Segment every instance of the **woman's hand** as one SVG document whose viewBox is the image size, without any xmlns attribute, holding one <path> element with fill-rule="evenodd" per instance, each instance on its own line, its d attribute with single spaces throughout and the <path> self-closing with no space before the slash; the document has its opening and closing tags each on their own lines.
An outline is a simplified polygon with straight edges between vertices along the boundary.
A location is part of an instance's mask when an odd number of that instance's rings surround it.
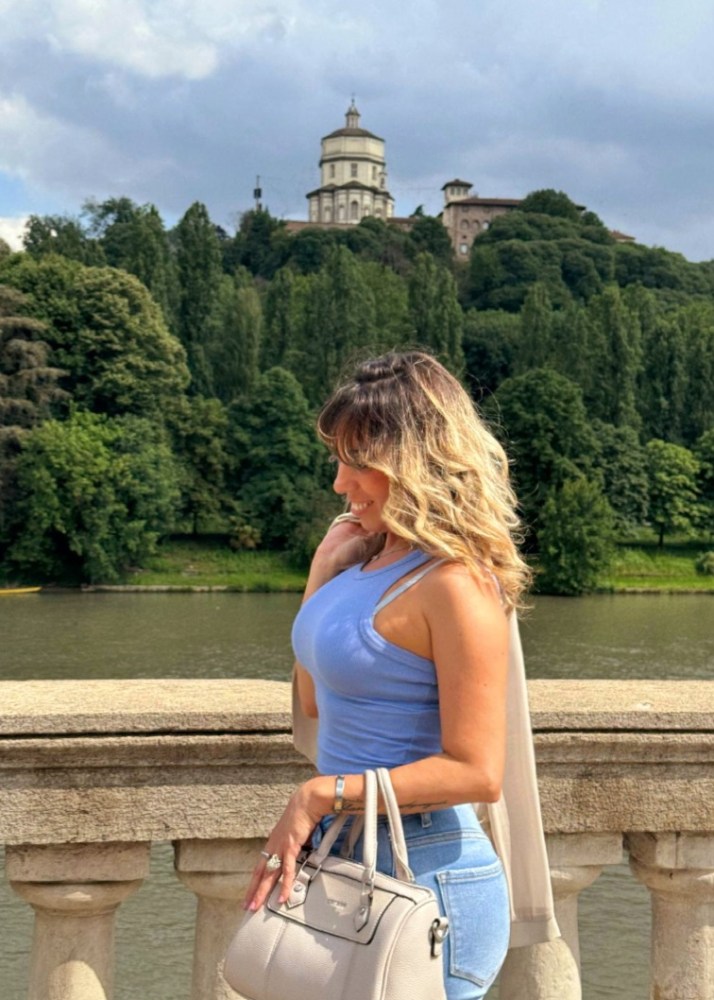
<svg viewBox="0 0 714 1000">
<path fill-rule="evenodd" d="M 320 777 L 311 779 L 296 789 L 277 824 L 273 829 L 263 849 L 269 856 L 276 855 L 283 861 L 281 867 L 273 872 L 267 869 L 267 859 L 262 856 L 255 868 L 243 902 L 244 909 L 257 910 L 262 906 L 278 881 L 282 883 L 279 898 L 281 904 L 287 900 L 295 879 L 297 856 L 308 842 L 316 824 L 329 810 L 331 801 L 328 787 L 334 787 L 334 779 Z"/>
</svg>

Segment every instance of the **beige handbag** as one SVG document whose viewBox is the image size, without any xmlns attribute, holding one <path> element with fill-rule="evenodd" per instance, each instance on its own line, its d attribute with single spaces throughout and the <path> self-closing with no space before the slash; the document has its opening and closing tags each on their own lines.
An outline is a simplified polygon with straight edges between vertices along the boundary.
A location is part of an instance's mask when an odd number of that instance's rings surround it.
<svg viewBox="0 0 714 1000">
<path fill-rule="evenodd" d="M 329 997 L 353 1000 L 445 1000 L 441 951 L 448 929 L 448 920 L 440 914 L 433 890 L 416 884 L 409 865 L 401 818 L 387 769 L 365 772 L 364 863 L 328 854 L 347 818 L 344 814 L 332 823 L 317 849 L 303 859 L 289 898 L 282 906 L 277 902 L 281 885 L 277 884 L 263 908 L 246 914 L 231 943 L 225 959 L 224 975 L 229 985 L 247 1000 L 318 1000 Z M 397 878 L 376 872 L 377 840 L 377 784 L 385 800 Z"/>
</svg>

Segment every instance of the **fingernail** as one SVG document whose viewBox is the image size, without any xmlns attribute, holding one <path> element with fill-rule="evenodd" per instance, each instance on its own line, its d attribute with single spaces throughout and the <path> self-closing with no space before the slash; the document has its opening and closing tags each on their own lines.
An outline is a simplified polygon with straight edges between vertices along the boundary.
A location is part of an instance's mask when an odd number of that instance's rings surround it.
<svg viewBox="0 0 714 1000">
<path fill-rule="evenodd" d="M 254 911 L 258 909 L 257 904 L 254 900 L 250 903 L 248 908 L 252 911 Z"/>
</svg>

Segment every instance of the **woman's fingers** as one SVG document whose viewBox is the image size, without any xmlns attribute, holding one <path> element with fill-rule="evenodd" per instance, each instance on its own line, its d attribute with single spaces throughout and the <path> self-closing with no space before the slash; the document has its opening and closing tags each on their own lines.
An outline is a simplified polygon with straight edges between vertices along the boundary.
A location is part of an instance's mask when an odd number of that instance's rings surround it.
<svg viewBox="0 0 714 1000">
<path fill-rule="evenodd" d="M 297 854 L 291 851 L 286 851 L 281 868 L 273 871 L 267 870 L 266 861 L 262 859 L 254 870 L 243 903 L 244 909 L 257 910 L 264 904 L 277 882 L 281 880 L 282 886 L 279 898 L 279 903 L 283 903 L 287 900 L 295 880 Z"/>
</svg>

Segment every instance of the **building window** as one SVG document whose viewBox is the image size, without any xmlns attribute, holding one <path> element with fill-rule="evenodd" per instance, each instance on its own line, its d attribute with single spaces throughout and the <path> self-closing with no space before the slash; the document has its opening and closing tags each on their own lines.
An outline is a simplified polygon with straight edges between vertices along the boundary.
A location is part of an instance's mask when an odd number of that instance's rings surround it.
<svg viewBox="0 0 714 1000">
<path fill-rule="evenodd" d="M 385 177 L 383 174 L 380 179 L 380 183 L 379 187 L 383 189 L 385 186 Z"/>
<path fill-rule="evenodd" d="M 332 210 L 330 205 L 326 205 L 324 209 L 324 222 L 330 222 L 332 217 Z"/>
<path fill-rule="evenodd" d="M 467 230 L 470 228 L 470 224 L 468 219 L 462 219 L 461 224 L 460 223 L 462 231 L 463 230 Z"/>
<path fill-rule="evenodd" d="M 351 163 L 351 177 L 355 179 L 358 175 L 358 164 L 356 163 Z"/>
<path fill-rule="evenodd" d="M 362 212 L 363 218 L 372 215 L 371 210 L 369 205 L 365 205 L 363 208 Z"/>
<path fill-rule="evenodd" d="M 338 207 L 338 221 L 343 222 L 345 219 L 345 207 L 342 203 Z"/>
<path fill-rule="evenodd" d="M 461 243 L 459 248 L 460 252 L 462 255 L 466 255 L 468 253 L 469 249 L 468 243 L 462 242 L 464 243 Z"/>
<path fill-rule="evenodd" d="M 487 230 L 488 229 L 490 224 L 489 223 L 488 221 L 484 221 L 482 224 L 482 228 L 485 230 Z"/>
<path fill-rule="evenodd" d="M 375 211 L 375 216 L 381 218 L 382 214 L 382 212 L 381 208 L 377 208 Z"/>
<path fill-rule="evenodd" d="M 359 203 L 355 200 L 350 203 L 350 219 L 354 221 L 358 221 L 359 217 Z"/>
<path fill-rule="evenodd" d="M 334 164 L 330 164 L 329 170 L 329 174 L 330 178 L 334 178 L 335 176 L 335 166 Z"/>
<path fill-rule="evenodd" d="M 375 180 L 377 179 L 377 166 L 373 164 L 372 169 L 372 179 Z"/>
</svg>

